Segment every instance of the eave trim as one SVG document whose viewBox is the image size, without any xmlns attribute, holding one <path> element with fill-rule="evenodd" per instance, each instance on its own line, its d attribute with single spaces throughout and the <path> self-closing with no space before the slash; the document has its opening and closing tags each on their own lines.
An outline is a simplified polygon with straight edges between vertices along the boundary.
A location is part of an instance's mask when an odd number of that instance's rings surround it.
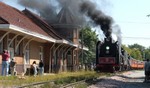
<svg viewBox="0 0 150 88">
<path fill-rule="evenodd" d="M 56 42 L 56 39 L 52 38 L 49 37 L 35 32 L 31 31 L 28 30 L 14 25 L 10 24 L 0 24 L 0 28 L 11 29 L 25 34 L 36 37 L 41 39 L 46 40 L 50 42 Z"/>
<path fill-rule="evenodd" d="M 62 43 L 70 45 L 76 47 L 78 47 L 78 44 L 74 44 L 68 41 L 63 39 L 64 40 L 56 40 L 56 43 Z"/>
</svg>

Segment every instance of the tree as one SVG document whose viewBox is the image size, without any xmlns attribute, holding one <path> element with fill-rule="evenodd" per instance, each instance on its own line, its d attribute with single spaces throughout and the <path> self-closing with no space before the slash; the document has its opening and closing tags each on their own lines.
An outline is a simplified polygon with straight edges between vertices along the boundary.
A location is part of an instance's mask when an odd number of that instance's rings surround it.
<svg viewBox="0 0 150 88">
<path fill-rule="evenodd" d="M 86 51 L 82 54 L 84 54 L 84 61 L 86 59 L 87 62 L 93 62 L 96 56 L 95 52 L 96 50 L 96 44 L 98 40 L 98 35 L 97 37 L 96 32 L 91 30 L 91 27 L 87 26 L 85 28 L 81 29 L 80 34 L 80 40 L 83 41 L 83 45 L 86 46 L 89 50 L 90 51 Z"/>
<path fill-rule="evenodd" d="M 124 45 L 121 46 L 127 51 L 129 55 L 135 59 L 139 60 L 143 60 L 142 56 L 142 52 L 139 50 L 142 49 L 142 46 L 138 45 L 139 44 L 135 44 L 133 45 L 129 45 L 129 47 L 127 47 Z"/>
<path fill-rule="evenodd" d="M 130 55 L 132 51 L 130 48 L 124 45 L 121 46 L 128 52 L 129 56 Z"/>
<path fill-rule="evenodd" d="M 132 49 L 134 49 L 135 48 L 140 50 L 141 52 L 145 50 L 145 47 L 141 45 L 137 44 L 135 44 L 127 46 Z"/>
<path fill-rule="evenodd" d="M 150 47 L 146 48 L 148 49 L 145 49 L 144 53 L 143 51 L 145 58 L 146 59 L 150 59 Z"/>
<path fill-rule="evenodd" d="M 144 60 L 144 59 L 149 57 L 150 55 L 150 51 L 147 50 L 144 46 L 137 44 L 132 44 L 134 45 L 130 45 L 127 47 L 131 50 L 130 55 L 134 58 L 138 60 Z"/>
<path fill-rule="evenodd" d="M 134 48 L 133 50 L 132 48 L 131 55 L 130 53 L 131 57 L 133 57 L 134 59 L 141 60 L 142 60 L 142 55 L 139 49 Z"/>
</svg>

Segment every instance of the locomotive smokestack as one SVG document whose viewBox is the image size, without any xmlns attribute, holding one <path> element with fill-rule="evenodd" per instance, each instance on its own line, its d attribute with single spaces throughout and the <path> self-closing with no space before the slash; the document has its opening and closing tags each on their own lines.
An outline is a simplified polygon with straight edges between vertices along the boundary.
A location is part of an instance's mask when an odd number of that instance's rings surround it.
<svg viewBox="0 0 150 88">
<path fill-rule="evenodd" d="M 104 14 L 101 10 L 97 10 L 94 4 L 95 3 L 93 3 L 89 1 L 85 1 L 81 4 L 80 8 L 81 6 L 81 12 L 85 13 L 85 14 L 93 20 L 95 24 L 100 25 L 101 29 L 105 35 L 106 37 L 110 37 L 110 36 L 112 32 L 111 26 L 113 21 L 111 17 Z"/>
</svg>

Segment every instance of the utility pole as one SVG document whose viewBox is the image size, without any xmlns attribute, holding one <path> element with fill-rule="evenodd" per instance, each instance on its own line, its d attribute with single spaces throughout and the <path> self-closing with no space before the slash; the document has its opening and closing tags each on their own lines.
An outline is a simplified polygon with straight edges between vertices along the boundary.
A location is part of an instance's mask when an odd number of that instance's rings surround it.
<svg viewBox="0 0 150 88">
<path fill-rule="evenodd" d="M 82 56 L 81 65 L 83 70 L 83 28 L 80 30 L 82 30 L 81 33 L 81 42 L 82 52 Z"/>
<path fill-rule="evenodd" d="M 145 55 L 144 48 L 142 48 L 142 55 L 143 53 L 142 57 L 144 61 L 145 59 Z"/>
<path fill-rule="evenodd" d="M 143 48 L 143 60 L 145 60 L 145 53 Z"/>
</svg>

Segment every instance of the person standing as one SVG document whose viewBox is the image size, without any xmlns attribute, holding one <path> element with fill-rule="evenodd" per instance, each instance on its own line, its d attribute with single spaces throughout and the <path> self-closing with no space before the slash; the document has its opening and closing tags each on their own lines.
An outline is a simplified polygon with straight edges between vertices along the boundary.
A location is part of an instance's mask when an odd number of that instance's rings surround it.
<svg viewBox="0 0 150 88">
<path fill-rule="evenodd" d="M 16 68 L 16 63 L 13 58 L 10 63 L 10 69 L 12 77 L 13 75 L 17 75 Z"/>
<path fill-rule="evenodd" d="M 39 63 L 39 74 L 42 75 L 44 74 L 44 64 L 42 58 Z"/>
<path fill-rule="evenodd" d="M 2 76 L 8 76 L 9 66 L 9 61 L 8 63 L 10 56 L 7 50 L 4 50 L 2 56 Z M 5 74 L 4 75 L 4 73 L 5 73 Z"/>
<path fill-rule="evenodd" d="M 144 66 L 145 74 L 145 80 L 144 81 L 150 80 L 149 77 L 150 79 L 150 64 L 149 59 L 147 59 Z"/>
<path fill-rule="evenodd" d="M 35 60 L 32 64 L 33 69 L 34 73 L 34 77 L 35 76 L 37 75 L 37 71 L 38 67 L 36 63 L 36 62 Z"/>
</svg>

